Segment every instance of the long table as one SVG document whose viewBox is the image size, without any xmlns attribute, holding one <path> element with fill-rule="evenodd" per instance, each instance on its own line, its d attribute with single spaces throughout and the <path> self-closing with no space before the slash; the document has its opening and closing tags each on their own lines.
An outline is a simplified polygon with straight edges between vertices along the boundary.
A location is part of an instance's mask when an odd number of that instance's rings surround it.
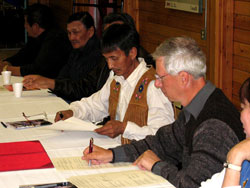
<svg viewBox="0 0 250 188">
<path fill-rule="evenodd" d="M 16 130 L 9 127 L 7 128 L 0 125 L 0 143 L 22 141 L 39 140 L 42 144 L 51 159 L 59 157 L 65 157 L 82 156 L 82 150 L 88 146 L 90 137 L 94 137 L 95 144 L 107 148 L 114 147 L 119 145 L 114 138 L 112 139 L 106 136 L 99 135 L 92 131 L 64 131 L 49 129 L 49 126 L 20 130 Z M 68 109 L 68 104 L 60 98 L 50 93 L 46 90 L 23 91 L 22 98 L 16 98 L 13 93 L 14 92 L 7 91 L 1 88 L 0 93 L 0 120 L 5 122 L 10 121 L 24 120 L 22 113 L 23 112 L 28 115 L 38 114 L 42 112 L 46 112 L 49 121 L 53 122 L 56 112 L 63 110 Z M 50 183 L 64 181 L 69 177 L 73 176 L 82 175 L 110 172 L 121 170 L 120 168 L 102 169 L 75 170 L 60 172 L 53 168 L 51 169 L 25 170 L 18 171 L 0 172 L 0 188 L 17 188 L 21 185 L 33 184 Z M 155 185 L 155 187 L 174 187 L 166 181 L 165 185 L 163 184 L 159 185 Z M 12 77 L 12 82 L 21 82 L 23 78 L 19 77 Z M 2 79 L 0 75 L 0 86 L 2 86 Z M 135 167 L 129 169 L 135 169 Z M 1 163 L 5 161 L 0 161 Z"/>
</svg>

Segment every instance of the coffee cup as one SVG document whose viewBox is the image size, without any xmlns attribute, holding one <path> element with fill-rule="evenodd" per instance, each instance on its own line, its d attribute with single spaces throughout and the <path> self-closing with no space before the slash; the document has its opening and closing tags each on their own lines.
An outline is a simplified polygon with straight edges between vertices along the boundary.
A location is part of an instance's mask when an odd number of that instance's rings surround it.
<svg viewBox="0 0 250 188">
<path fill-rule="evenodd" d="M 24 83 L 14 83 L 12 84 L 15 97 L 20 98 L 22 96 L 23 84 Z"/>
<path fill-rule="evenodd" d="M 2 74 L 1 72 L 3 79 L 3 84 L 6 85 L 10 85 L 11 79 L 11 71 L 2 71 Z"/>
</svg>

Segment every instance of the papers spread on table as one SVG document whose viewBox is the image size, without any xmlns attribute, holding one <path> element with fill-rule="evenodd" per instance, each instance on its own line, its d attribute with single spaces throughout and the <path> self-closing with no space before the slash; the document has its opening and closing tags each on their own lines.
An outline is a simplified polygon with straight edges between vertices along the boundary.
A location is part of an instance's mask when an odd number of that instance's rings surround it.
<svg viewBox="0 0 250 188">
<path fill-rule="evenodd" d="M 173 188 L 173 186 L 166 180 L 162 177 L 154 174 L 152 172 L 140 170 L 130 170 L 128 171 L 115 172 L 105 173 L 101 173 L 97 175 L 88 175 L 74 176 L 69 178 L 68 180 L 79 188 L 90 188 L 111 187 L 121 188 L 130 187 L 137 187 L 148 186 L 152 187 L 152 186 L 164 184 L 164 188 L 165 187 Z"/>
<path fill-rule="evenodd" d="M 32 169 L 53 168 L 53 165 L 49 157 L 43 147 L 39 140 L 34 141 L 14 142 L 4 143 L 0 143 L 0 161 L 2 161 L 0 164 L 0 170 L 1 172 L 6 171 L 23 170 Z"/>
<path fill-rule="evenodd" d="M 72 157 L 56 158 L 52 158 L 52 163 L 53 161 L 54 167 L 58 170 L 78 170 L 89 169 L 106 168 L 113 168 L 122 167 L 126 167 L 133 166 L 131 165 L 133 164 L 124 162 L 118 163 L 110 163 L 98 165 L 93 165 L 89 166 L 87 162 L 88 161 L 82 160 L 80 156 L 76 157 Z"/>
<path fill-rule="evenodd" d="M 49 129 L 63 130 L 80 131 L 93 131 L 97 128 L 100 127 L 90 122 L 84 121 L 80 119 L 74 118 L 76 117 L 72 117 L 63 121 L 59 121 L 55 123 L 51 126 L 50 125 Z"/>
<path fill-rule="evenodd" d="M 32 128 L 44 126 L 52 125 L 52 123 L 46 120 L 42 119 L 36 119 L 32 120 L 27 120 L 21 121 L 5 122 L 6 123 L 1 122 L 3 126 L 4 125 L 7 125 L 7 127 L 9 126 L 14 128 L 17 129 L 23 129 Z"/>
</svg>

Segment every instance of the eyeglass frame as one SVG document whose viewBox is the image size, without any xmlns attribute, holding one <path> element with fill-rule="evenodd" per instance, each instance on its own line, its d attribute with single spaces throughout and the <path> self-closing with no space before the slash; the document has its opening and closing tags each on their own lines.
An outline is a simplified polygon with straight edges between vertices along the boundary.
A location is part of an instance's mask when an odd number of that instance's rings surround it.
<svg viewBox="0 0 250 188">
<path fill-rule="evenodd" d="M 162 75 L 164 76 L 158 76 L 160 75 L 156 74 L 155 75 L 156 80 L 160 81 L 164 80 L 162 79 L 168 75 L 169 74 Z"/>
</svg>

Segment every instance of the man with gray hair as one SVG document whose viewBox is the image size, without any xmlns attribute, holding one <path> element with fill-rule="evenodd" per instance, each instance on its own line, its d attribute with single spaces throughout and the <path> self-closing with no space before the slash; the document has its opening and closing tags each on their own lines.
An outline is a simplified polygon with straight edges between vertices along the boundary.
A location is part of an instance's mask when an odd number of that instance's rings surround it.
<svg viewBox="0 0 250 188">
<path fill-rule="evenodd" d="M 177 101 L 181 103 L 184 108 L 179 115 L 176 121 L 170 125 L 162 127 L 158 130 L 155 136 L 147 136 L 144 140 L 134 141 L 129 144 L 106 150 L 94 145 L 93 153 L 89 153 L 88 147 L 84 151 L 83 160 L 93 160 L 92 163 L 97 164 L 111 162 L 130 161 L 137 165 L 142 169 L 150 170 L 154 173 L 160 175 L 170 181 L 174 186 L 192 188 L 199 187 L 201 182 L 211 177 L 213 174 L 222 170 L 227 154 L 231 147 L 244 138 L 243 128 L 240 119 L 239 113 L 232 103 L 228 100 L 221 90 L 217 88 L 210 82 L 205 80 L 206 68 L 206 60 L 205 56 L 200 48 L 194 40 L 186 37 L 175 37 L 165 41 L 160 45 L 152 55 L 156 61 L 156 77 L 155 86 L 161 89 L 164 94 L 168 97 L 170 101 Z"/>
</svg>

